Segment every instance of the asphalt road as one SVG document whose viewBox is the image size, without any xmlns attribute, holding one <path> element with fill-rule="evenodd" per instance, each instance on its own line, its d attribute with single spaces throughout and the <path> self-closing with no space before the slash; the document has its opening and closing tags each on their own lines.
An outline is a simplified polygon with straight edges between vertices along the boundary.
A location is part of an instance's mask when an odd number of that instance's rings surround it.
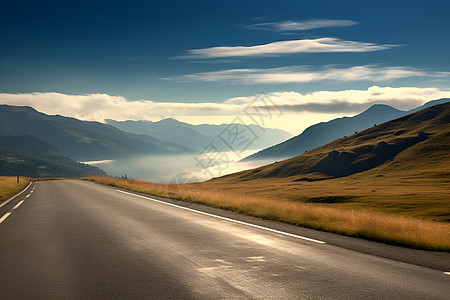
<svg viewBox="0 0 450 300">
<path fill-rule="evenodd" d="M 443 271 L 397 261 L 342 248 L 323 241 L 262 228 L 264 221 L 259 221 L 258 226 L 180 207 L 175 201 L 167 203 L 151 200 L 152 197 L 130 193 L 84 181 L 47 181 L 33 184 L 27 191 L 0 209 L 0 299 L 217 299 L 221 298 L 246 299 L 450 299 L 450 276 Z"/>
</svg>

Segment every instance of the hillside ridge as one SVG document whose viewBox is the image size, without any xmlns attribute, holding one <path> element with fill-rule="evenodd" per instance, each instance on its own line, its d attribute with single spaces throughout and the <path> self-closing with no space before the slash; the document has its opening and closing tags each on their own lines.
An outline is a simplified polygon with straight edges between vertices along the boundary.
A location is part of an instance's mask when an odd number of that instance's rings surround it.
<svg viewBox="0 0 450 300">
<path fill-rule="evenodd" d="M 352 117 L 345 117 L 339 118 L 326 122 L 322 122 L 313 125 L 307 128 L 300 134 L 290 139 L 262 150 L 241 160 L 243 161 L 260 160 L 266 160 L 271 159 L 272 161 L 285 159 L 299 155 L 305 152 L 325 144 L 333 140 L 354 134 L 356 132 L 369 128 L 374 125 L 383 123 L 406 115 L 434 105 L 448 102 L 450 99 L 444 98 L 430 101 L 419 107 L 408 111 L 403 111 L 384 104 L 375 104 L 359 114 Z"/>
<path fill-rule="evenodd" d="M 102 169 L 77 162 L 61 154 L 53 147 L 29 135 L 21 136 L 0 136 L 0 176 L 14 176 L 18 174 L 22 176 L 42 178 L 43 177 L 69 177 L 74 178 L 92 175 L 105 176 L 107 175 Z"/>
<path fill-rule="evenodd" d="M 295 157 L 265 166 L 228 175 L 214 180 L 250 180 L 260 178 L 291 177 L 298 181 L 308 181 L 321 180 L 346 176 L 370 170 L 384 166 L 385 171 L 405 169 L 412 172 L 441 172 L 445 175 L 449 175 L 445 162 L 450 166 L 450 103 L 447 102 L 423 109 L 417 112 L 377 125 L 348 137 L 340 138 L 322 146 Z M 414 164 L 420 161 L 420 165 Z"/>
<path fill-rule="evenodd" d="M 172 143 L 168 143 L 147 135 L 138 135 L 125 132 L 109 125 L 91 121 L 82 121 L 74 118 L 57 115 L 47 115 L 38 111 L 31 107 L 0 105 L 0 136 L 13 136 L 30 135 L 54 147 L 64 155 L 76 160 L 83 161 L 113 159 L 134 156 L 132 155 L 167 154 L 178 154 L 193 153 L 194 151 L 190 148 Z"/>
</svg>

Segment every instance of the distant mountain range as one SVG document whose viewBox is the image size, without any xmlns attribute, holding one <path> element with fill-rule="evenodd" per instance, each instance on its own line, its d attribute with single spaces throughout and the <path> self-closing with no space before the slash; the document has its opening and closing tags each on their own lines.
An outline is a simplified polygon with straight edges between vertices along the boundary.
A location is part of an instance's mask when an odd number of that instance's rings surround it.
<svg viewBox="0 0 450 300">
<path fill-rule="evenodd" d="M 244 130 L 250 130 L 254 135 L 254 140 L 249 144 L 247 149 L 259 149 L 279 142 L 293 136 L 282 130 L 264 128 L 254 125 L 246 127 L 240 124 L 202 125 L 197 126 L 177 121 L 173 119 L 166 119 L 158 122 L 132 121 L 119 122 L 108 120 L 113 125 L 84 121 L 58 115 L 48 115 L 37 111 L 32 107 L 0 105 L 0 136 L 2 143 L 0 150 L 0 175 L 13 175 L 17 172 L 31 176 L 43 177 L 50 176 L 77 177 L 89 174 L 94 175 L 106 175 L 102 170 L 82 164 L 78 164 L 74 161 L 90 161 L 113 160 L 131 158 L 139 156 L 160 155 L 198 154 L 213 141 L 218 151 L 228 151 L 220 137 L 226 136 L 226 131 L 230 126 L 239 131 Z"/>
<path fill-rule="evenodd" d="M 351 135 L 355 133 L 381 123 L 401 117 L 420 110 L 434 105 L 450 101 L 450 99 L 440 99 L 438 100 L 430 101 L 419 107 L 408 111 L 402 111 L 387 105 L 375 104 L 365 111 L 353 117 L 345 117 L 336 119 L 326 122 L 319 123 L 311 126 L 306 129 L 299 135 L 280 143 L 262 150 L 243 159 L 242 161 L 261 160 L 270 160 L 274 161 L 288 158 L 296 156 L 332 141 L 336 139 Z"/>
<path fill-rule="evenodd" d="M 138 135 L 122 131 L 112 126 L 96 122 L 81 121 L 77 119 L 55 115 L 48 115 L 41 113 L 30 107 L 0 105 L 0 136 L 14 136 L 27 135 L 32 136 L 53 147 L 66 156 L 78 161 L 84 161 L 114 159 L 134 156 L 139 155 L 162 154 L 168 155 L 173 154 L 179 154 L 194 153 L 193 149 L 177 144 L 162 141 L 156 138 L 146 135 Z"/>
<path fill-rule="evenodd" d="M 77 162 L 69 158 L 64 156 L 53 147 L 31 136 L 24 136 L 0 136 L 0 175 L 5 176 L 14 176 L 18 174 L 22 176 L 42 178 L 43 177 L 67 177 L 74 178 L 92 175 L 106 176 L 107 174 L 102 169 Z"/>
<path fill-rule="evenodd" d="M 398 110 L 386 105 L 375 105 L 358 115 L 350 118 L 342 118 L 314 125 L 308 128 L 301 134 L 295 137 L 282 130 L 265 128 L 254 125 L 245 126 L 240 124 L 204 125 L 192 125 L 172 119 L 166 119 L 158 122 L 140 121 L 131 121 L 119 122 L 108 119 L 108 124 L 83 121 L 57 115 L 48 115 L 41 113 L 30 107 L 0 105 L 0 175 L 14 174 L 18 168 L 40 177 L 53 176 L 79 177 L 84 174 L 105 175 L 100 169 L 76 163 L 75 161 L 91 161 L 130 158 L 143 155 L 160 155 L 197 154 L 211 143 L 215 144 L 219 151 L 231 151 L 226 139 L 236 132 L 245 131 L 251 134 L 245 149 L 256 149 L 278 143 L 245 159 L 270 159 L 277 160 L 298 155 L 334 140 L 351 135 L 362 130 L 384 122 L 433 105 L 450 101 L 450 99 L 441 99 L 429 102 L 418 108 L 407 112 Z"/>
<path fill-rule="evenodd" d="M 292 158 L 277 162 L 257 168 L 228 175 L 211 180 L 216 183 L 233 183 L 245 181 L 272 178 L 285 178 L 291 181 L 312 181 L 343 177 L 363 172 L 369 172 L 373 175 L 380 176 L 384 174 L 396 174 L 392 176 L 431 178 L 445 178 L 450 176 L 450 102 L 440 100 L 432 103 L 447 102 L 442 104 L 435 105 L 397 119 L 377 125 L 353 135 L 337 139 L 329 143 Z"/>
<path fill-rule="evenodd" d="M 177 143 L 196 150 L 200 152 L 204 149 L 212 142 L 215 146 L 223 151 L 229 151 L 226 142 L 227 130 L 230 129 L 240 132 L 250 130 L 252 139 L 246 150 L 255 150 L 267 147 L 284 141 L 293 136 L 289 133 L 279 129 L 263 128 L 256 125 L 229 124 L 215 125 L 206 124 L 200 125 L 194 125 L 178 121 L 172 118 L 168 118 L 157 122 L 145 121 L 123 121 L 105 120 L 107 124 L 111 125 L 123 131 L 136 134 L 143 134 L 152 136 L 166 142 Z"/>
</svg>

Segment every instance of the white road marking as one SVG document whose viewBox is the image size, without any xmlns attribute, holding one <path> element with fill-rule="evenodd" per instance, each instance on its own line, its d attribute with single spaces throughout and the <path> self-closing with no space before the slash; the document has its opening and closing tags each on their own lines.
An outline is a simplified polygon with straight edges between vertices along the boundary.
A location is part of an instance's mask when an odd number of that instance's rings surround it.
<svg viewBox="0 0 450 300">
<path fill-rule="evenodd" d="M 13 207 L 13 210 L 17 209 L 24 201 L 23 199 L 22 202 L 21 200 L 18 204 L 17 202 L 17 205 Z"/>
<path fill-rule="evenodd" d="M 253 257 L 247 257 L 246 260 L 248 262 L 266 262 L 266 258 L 265 260 L 263 256 L 255 256 Z"/>
<path fill-rule="evenodd" d="M 5 219 L 11 215 L 11 213 L 7 213 L 1 218 L 0 219 L 0 223 L 2 223 Z"/>
<path fill-rule="evenodd" d="M 218 266 L 216 267 L 205 267 L 197 269 L 198 271 L 205 272 L 212 272 L 223 269 L 231 268 L 233 266 Z"/>
<path fill-rule="evenodd" d="M 148 197 L 143 196 L 119 190 L 115 190 L 117 191 L 126 194 L 138 197 L 156 202 L 170 206 L 176 207 L 182 209 L 205 215 L 224 220 L 244 225 L 264 230 L 276 233 L 283 235 L 292 237 L 305 240 L 316 243 L 325 244 L 325 242 L 318 240 L 297 235 L 277 230 L 257 225 L 249 223 L 228 218 L 208 213 L 192 209 L 169 203 Z"/>
<path fill-rule="evenodd" d="M 27 190 L 32 183 L 30 181 L 29 183 L 26 188 L 25 188 L 20 192 L 14 196 L 4 202 L 0 204 L 0 208 L 7 204 L 14 199 L 19 196 Z"/>
<path fill-rule="evenodd" d="M 30 191 L 30 194 L 33 193 L 34 189 Z"/>
<path fill-rule="evenodd" d="M 29 194 L 24 198 L 28 198 L 31 194 Z"/>
<path fill-rule="evenodd" d="M 450 272 L 444 272 L 445 275 L 450 275 Z"/>
</svg>

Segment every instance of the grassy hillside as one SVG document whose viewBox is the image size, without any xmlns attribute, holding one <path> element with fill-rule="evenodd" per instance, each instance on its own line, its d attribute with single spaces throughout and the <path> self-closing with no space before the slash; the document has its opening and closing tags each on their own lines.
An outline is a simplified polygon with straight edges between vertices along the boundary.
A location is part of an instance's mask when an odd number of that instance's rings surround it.
<svg viewBox="0 0 450 300">
<path fill-rule="evenodd" d="M 450 168 L 449 160 L 450 148 L 450 102 L 431 107 L 395 120 L 378 125 L 348 137 L 337 139 L 327 144 L 290 159 L 253 169 L 226 176 L 213 180 L 223 182 L 238 182 L 244 180 L 267 178 L 288 178 L 295 181 L 311 181 L 342 177 L 376 168 L 373 172 L 406 172 L 432 176 L 449 176 Z"/>
<path fill-rule="evenodd" d="M 79 177 L 91 175 L 95 175 L 106 176 L 105 172 L 99 168 L 80 163 L 62 155 L 54 148 L 45 143 L 30 136 L 18 136 L 4 137 L 0 136 L 0 176 L 13 176 L 19 174 L 23 176 L 40 178 L 45 177 Z"/>
<path fill-rule="evenodd" d="M 306 203 L 314 203 L 336 208 L 368 210 L 437 221 L 450 222 L 450 104 L 441 104 L 395 120 L 381 124 L 349 137 L 336 140 L 328 144 L 293 158 L 262 167 L 233 174 L 201 183 L 202 188 L 219 189 L 259 196 L 275 196 L 282 199 Z"/>
<path fill-rule="evenodd" d="M 26 187 L 30 180 L 27 178 L 21 178 L 18 184 L 17 181 L 17 177 L 15 176 L 9 176 L 11 177 L 4 176 L 0 176 L 0 204 L 4 201 L 8 199 L 16 194 Z"/>
<path fill-rule="evenodd" d="M 406 113 L 386 105 L 375 105 L 360 114 L 353 117 L 345 117 L 336 119 L 326 122 L 322 122 L 311 126 L 304 130 L 301 134 L 281 143 L 262 150 L 244 159 L 243 161 L 274 158 L 279 160 L 293 157 L 327 143 L 337 138 L 350 135 L 357 131 L 363 130 L 371 126 L 402 116 Z"/>
<path fill-rule="evenodd" d="M 428 107 L 450 101 L 450 99 L 440 99 L 427 102 L 420 107 L 407 111 L 401 111 L 387 105 L 381 105 L 377 104 L 372 106 L 364 112 L 352 117 L 345 117 L 336 119 L 326 122 L 316 124 L 309 127 L 299 135 L 283 142 L 262 150 L 250 156 L 243 159 L 243 161 L 257 160 L 260 159 L 264 160 L 273 159 L 273 161 L 293 157 L 342 137 L 351 135 L 359 131 L 364 130 L 376 124 L 378 124 L 413 113 Z"/>
</svg>

